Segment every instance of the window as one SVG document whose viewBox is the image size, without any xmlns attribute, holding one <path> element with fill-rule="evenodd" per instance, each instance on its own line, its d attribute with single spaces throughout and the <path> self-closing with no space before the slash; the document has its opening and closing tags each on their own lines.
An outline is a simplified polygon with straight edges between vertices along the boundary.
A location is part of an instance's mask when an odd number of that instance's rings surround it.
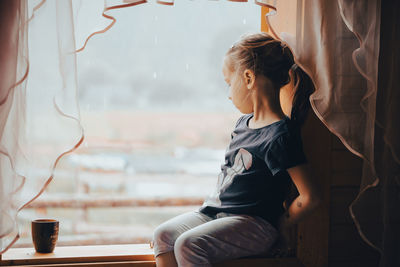
<svg viewBox="0 0 400 267">
<path fill-rule="evenodd" d="M 78 54 L 79 98 L 82 120 L 86 136 L 85 141 L 76 152 L 63 158 L 56 171 L 55 178 L 43 195 L 29 207 L 20 213 L 21 227 L 21 238 L 15 246 L 31 246 L 30 231 L 30 220 L 40 217 L 52 217 L 60 220 L 59 245 L 109 244 L 124 243 L 143 243 L 150 240 L 153 229 L 164 220 L 194 208 L 213 190 L 230 133 L 239 114 L 229 101 L 221 70 L 224 53 L 242 33 L 260 31 L 260 6 L 250 3 L 238 3 L 206 1 L 177 1 L 172 7 L 149 3 L 132 8 L 122 9 L 114 12 L 117 22 L 107 33 L 92 38 L 84 51 Z M 182 203 L 177 206 L 171 201 L 164 201 L 165 207 L 151 206 L 153 202 L 172 198 Z M 39 177 L 42 170 L 37 170 Z"/>
</svg>

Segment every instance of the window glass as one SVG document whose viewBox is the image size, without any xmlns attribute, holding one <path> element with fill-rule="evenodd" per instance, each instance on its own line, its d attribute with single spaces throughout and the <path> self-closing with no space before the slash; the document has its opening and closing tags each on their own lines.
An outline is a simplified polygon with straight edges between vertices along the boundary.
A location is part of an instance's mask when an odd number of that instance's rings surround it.
<svg viewBox="0 0 400 267">
<path fill-rule="evenodd" d="M 85 129 L 85 141 L 78 150 L 62 159 L 56 171 L 55 179 L 38 200 L 49 204 L 23 210 L 20 215 L 22 237 L 15 246 L 31 246 L 30 219 L 51 217 L 60 220 L 59 245 L 75 245 L 133 243 L 148 242 L 155 227 L 162 222 L 178 214 L 198 208 L 196 202 L 188 206 L 175 206 L 167 201 L 163 207 L 148 207 L 139 205 L 154 200 L 170 198 L 201 199 L 213 191 L 227 145 L 236 120 L 240 116 L 228 98 L 228 89 L 222 74 L 222 60 L 226 51 L 242 34 L 259 31 L 261 8 L 253 3 L 239 3 L 224 1 L 186 1 L 176 1 L 173 7 L 150 3 L 114 11 L 117 22 L 108 32 L 90 39 L 85 50 L 77 55 L 79 95 L 82 123 Z M 84 21 L 78 21 L 76 28 L 84 27 Z M 73 206 L 74 200 L 82 200 L 80 204 Z M 95 203 L 87 207 L 81 203 Z"/>
</svg>

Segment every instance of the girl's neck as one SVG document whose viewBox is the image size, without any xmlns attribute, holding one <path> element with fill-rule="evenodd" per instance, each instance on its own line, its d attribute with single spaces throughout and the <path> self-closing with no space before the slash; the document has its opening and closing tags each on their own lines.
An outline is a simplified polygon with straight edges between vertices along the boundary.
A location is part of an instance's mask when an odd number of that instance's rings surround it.
<svg viewBox="0 0 400 267">
<path fill-rule="evenodd" d="M 263 94 L 257 93 L 253 94 L 253 116 L 249 122 L 249 128 L 260 128 L 268 125 L 280 120 L 284 119 L 286 116 L 281 107 L 279 99 L 279 90 L 275 90 L 277 91 L 276 95 L 269 95 L 268 97 Z"/>
<path fill-rule="evenodd" d="M 270 110 L 262 109 L 264 110 L 258 110 L 254 109 L 253 117 L 249 120 L 249 128 L 253 128 L 253 129 L 257 128 L 261 128 L 281 120 L 285 118 L 285 115 L 281 109 L 280 112 L 274 112 Z"/>
</svg>

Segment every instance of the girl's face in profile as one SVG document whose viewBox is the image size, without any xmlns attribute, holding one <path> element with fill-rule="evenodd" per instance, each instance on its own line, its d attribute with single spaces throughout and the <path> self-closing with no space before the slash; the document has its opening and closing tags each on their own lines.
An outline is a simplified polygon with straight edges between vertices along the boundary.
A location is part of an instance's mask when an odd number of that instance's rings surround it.
<svg viewBox="0 0 400 267">
<path fill-rule="evenodd" d="M 251 91 L 247 89 L 244 81 L 244 77 L 239 73 L 232 70 L 229 66 L 229 59 L 225 58 L 224 60 L 222 72 L 223 72 L 224 78 L 229 87 L 229 98 L 233 103 L 238 110 L 244 114 L 248 114 L 253 112 L 253 107 L 250 95 Z"/>
</svg>

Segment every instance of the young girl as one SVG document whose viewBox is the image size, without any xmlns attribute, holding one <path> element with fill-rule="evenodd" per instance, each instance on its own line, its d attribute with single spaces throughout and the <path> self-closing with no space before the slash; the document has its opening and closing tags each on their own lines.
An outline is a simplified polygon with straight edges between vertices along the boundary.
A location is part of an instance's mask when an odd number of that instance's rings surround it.
<svg viewBox="0 0 400 267">
<path fill-rule="evenodd" d="M 274 245 L 281 233 L 297 222 L 317 206 L 318 202 L 315 189 L 306 170 L 306 160 L 302 147 L 300 128 L 304 121 L 309 107 L 308 97 L 314 90 L 311 80 L 295 63 L 292 53 L 288 46 L 265 33 L 245 35 L 229 49 L 224 59 L 223 74 L 230 89 L 229 98 L 244 115 L 237 121 L 220 173 L 216 190 L 204 203 L 199 210 L 178 216 L 162 224 L 155 230 L 153 242 L 157 266 L 209 266 L 213 263 L 225 260 L 255 255 L 264 254 Z M 280 103 L 280 89 L 292 80 L 294 92 L 290 118 L 283 112 Z M 283 206 L 293 181 L 299 194 L 289 206 Z"/>
</svg>

